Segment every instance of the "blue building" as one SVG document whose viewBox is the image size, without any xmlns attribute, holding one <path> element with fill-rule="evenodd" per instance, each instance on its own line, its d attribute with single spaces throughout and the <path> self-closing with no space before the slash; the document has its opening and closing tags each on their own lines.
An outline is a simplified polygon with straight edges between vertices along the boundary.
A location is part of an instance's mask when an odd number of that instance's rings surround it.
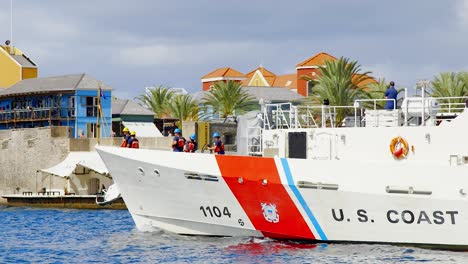
<svg viewBox="0 0 468 264">
<path fill-rule="evenodd" d="M 93 138 L 97 136 L 96 129 L 98 110 L 98 95 L 101 100 L 101 137 L 109 137 L 112 131 L 111 120 L 112 116 L 111 112 L 112 90 L 109 86 L 86 74 L 76 74 L 74 75 L 68 75 L 52 77 L 27 79 L 19 82 L 7 89 L 0 91 L 0 130 L 7 129 L 53 126 L 69 126 L 72 130 L 72 134 L 75 138 L 82 137 Z M 102 92 L 99 94 L 99 86 Z"/>
</svg>

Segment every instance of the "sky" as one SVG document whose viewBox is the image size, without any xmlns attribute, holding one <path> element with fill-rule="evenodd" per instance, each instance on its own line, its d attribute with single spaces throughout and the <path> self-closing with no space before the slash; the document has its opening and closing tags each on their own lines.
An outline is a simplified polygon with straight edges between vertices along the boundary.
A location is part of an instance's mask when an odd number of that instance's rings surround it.
<svg viewBox="0 0 468 264">
<path fill-rule="evenodd" d="M 113 87 L 116 97 L 131 99 L 143 93 L 148 86 L 161 85 L 184 88 L 191 92 L 201 91 L 201 77 L 217 68 L 230 67 L 246 73 L 261 65 L 277 74 L 295 73 L 295 65 L 319 52 L 326 52 L 337 57 L 346 57 L 359 62 L 363 70 L 372 72 L 375 77 L 395 81 L 398 87 L 413 87 L 418 80 L 431 79 L 443 71 L 468 71 L 468 0 L 412 0 L 377 1 L 373 0 L 303 0 L 275 1 L 254 0 L 220 1 L 202 0 L 192 1 L 126 0 L 86 0 L 74 1 L 52 0 L 13 0 L 13 44 L 23 50 L 39 67 L 40 77 L 80 73 L 87 73 Z M 0 43 L 10 38 L 10 0 L 0 0 Z"/>
</svg>

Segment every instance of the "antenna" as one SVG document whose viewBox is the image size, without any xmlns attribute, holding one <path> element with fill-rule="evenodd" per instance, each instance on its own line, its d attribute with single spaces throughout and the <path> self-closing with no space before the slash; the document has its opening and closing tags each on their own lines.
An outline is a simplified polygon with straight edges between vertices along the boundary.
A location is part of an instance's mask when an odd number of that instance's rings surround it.
<svg viewBox="0 0 468 264">
<path fill-rule="evenodd" d="M 14 54 L 13 37 L 13 0 L 10 0 L 10 45 L 10 54 Z"/>
</svg>

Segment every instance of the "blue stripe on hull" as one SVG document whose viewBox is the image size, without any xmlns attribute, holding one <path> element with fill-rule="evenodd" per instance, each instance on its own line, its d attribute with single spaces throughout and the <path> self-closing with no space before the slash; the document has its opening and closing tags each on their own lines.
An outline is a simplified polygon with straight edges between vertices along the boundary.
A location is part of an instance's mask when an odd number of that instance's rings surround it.
<svg viewBox="0 0 468 264">
<path fill-rule="evenodd" d="M 314 216 L 311 210 L 305 201 L 294 182 L 292 176 L 288 162 L 286 158 L 281 158 L 281 162 L 288 182 L 288 184 L 299 202 L 304 210 L 308 216 L 313 225 L 319 234 L 322 240 L 328 240 L 327 237 L 320 226 L 318 222 Z"/>
</svg>

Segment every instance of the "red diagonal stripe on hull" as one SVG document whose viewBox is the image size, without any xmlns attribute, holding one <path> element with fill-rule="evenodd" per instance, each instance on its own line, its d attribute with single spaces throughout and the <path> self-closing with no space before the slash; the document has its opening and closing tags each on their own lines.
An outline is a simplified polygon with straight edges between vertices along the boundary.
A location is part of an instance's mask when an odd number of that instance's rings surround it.
<svg viewBox="0 0 468 264">
<path fill-rule="evenodd" d="M 292 239 L 316 239 L 307 224 L 281 182 L 275 162 L 273 158 L 244 157 L 236 156 L 225 156 L 217 155 L 216 159 L 222 175 L 234 195 L 237 199 L 252 223 L 257 230 L 262 232 L 265 237 Z M 261 203 L 274 204 L 279 215 L 279 223 L 274 223 L 268 222 L 263 215 Z M 267 186 L 262 185 L 262 179 L 267 179 Z M 243 185 L 238 182 L 239 176 L 243 178 Z"/>
</svg>

